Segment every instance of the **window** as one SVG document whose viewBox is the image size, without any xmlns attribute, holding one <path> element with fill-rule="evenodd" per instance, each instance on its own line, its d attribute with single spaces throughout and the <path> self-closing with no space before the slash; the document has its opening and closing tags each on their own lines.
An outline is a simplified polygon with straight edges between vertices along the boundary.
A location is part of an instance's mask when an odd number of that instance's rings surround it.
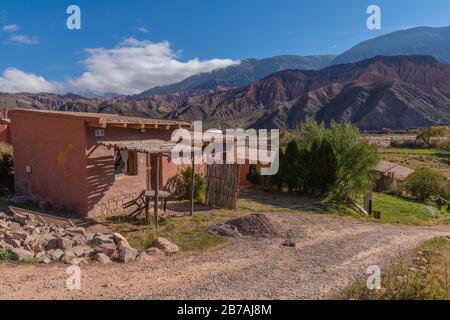
<svg viewBox="0 0 450 320">
<path fill-rule="evenodd" d="M 114 159 L 114 172 L 117 176 L 118 174 L 133 175 L 137 175 L 138 171 L 137 153 L 135 152 L 131 152 L 123 150 L 121 151 L 117 151 L 116 149 Z"/>
<path fill-rule="evenodd" d="M 104 137 L 105 135 L 105 130 L 101 129 L 96 129 L 95 132 L 95 137 Z"/>
</svg>

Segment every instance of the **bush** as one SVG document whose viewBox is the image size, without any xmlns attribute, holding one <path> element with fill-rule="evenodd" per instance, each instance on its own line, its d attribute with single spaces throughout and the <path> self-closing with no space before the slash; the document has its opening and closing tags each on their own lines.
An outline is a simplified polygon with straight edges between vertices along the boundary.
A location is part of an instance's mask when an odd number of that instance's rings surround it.
<svg viewBox="0 0 450 320">
<path fill-rule="evenodd" d="M 327 132 L 327 138 L 333 148 L 337 161 L 337 170 L 336 181 L 328 197 L 329 201 L 344 202 L 350 195 L 354 195 L 365 191 L 368 187 L 372 186 L 375 178 L 374 173 L 374 169 L 378 163 L 379 159 L 378 151 L 377 147 L 369 142 L 370 141 L 361 135 L 358 128 L 349 123 L 340 124 L 332 123 L 331 127 Z"/>
<path fill-rule="evenodd" d="M 405 190 L 418 200 L 421 201 L 427 201 L 430 197 L 435 196 L 445 195 L 448 185 L 448 179 L 444 175 L 437 171 L 427 168 L 423 168 L 418 170 L 409 176 L 404 183 Z"/>
<path fill-rule="evenodd" d="M 433 126 L 431 127 L 420 131 L 416 138 L 417 141 L 422 144 L 428 147 L 430 147 L 433 139 L 441 137 L 446 137 L 450 136 L 450 128 L 449 128 L 445 126 Z"/>
<path fill-rule="evenodd" d="M 173 192 L 174 197 L 178 199 L 190 199 L 191 195 L 192 175 L 192 167 L 188 167 L 185 169 L 180 169 L 176 176 L 172 177 L 168 182 L 168 186 Z M 204 177 L 200 173 L 196 172 L 195 175 L 194 198 L 196 201 L 203 202 L 206 188 L 206 183 Z"/>
<path fill-rule="evenodd" d="M 445 140 L 441 140 L 436 143 L 436 148 L 440 150 L 446 151 L 450 151 L 450 139 L 443 139 Z"/>
<path fill-rule="evenodd" d="M 13 257 L 12 251 L 8 249 L 4 250 L 0 250 L 0 261 L 11 261 Z"/>
<path fill-rule="evenodd" d="M 12 150 L 11 146 L 2 143 L 0 146 L 0 195 L 3 196 L 8 195 L 14 193 L 14 167 L 13 163 Z"/>
<path fill-rule="evenodd" d="M 255 164 L 251 164 L 249 167 L 249 171 L 246 176 L 246 180 L 250 182 L 253 185 L 258 185 L 261 183 L 261 179 L 260 170 Z"/>
<path fill-rule="evenodd" d="M 417 140 L 392 140 L 390 143 L 390 147 L 395 148 L 399 148 L 416 149 L 425 148 L 426 146 L 424 144 Z"/>
<path fill-rule="evenodd" d="M 287 145 L 286 150 L 284 154 L 282 166 L 283 167 L 282 171 L 283 181 L 288 186 L 289 191 L 293 191 L 297 189 L 299 184 L 299 180 L 301 173 L 302 169 L 298 167 L 302 164 L 299 161 L 301 160 L 299 156 L 299 152 L 297 144 L 295 140 L 291 140 Z"/>
<path fill-rule="evenodd" d="M 361 136 L 358 129 L 350 124 L 340 124 L 332 123 L 331 128 L 326 128 L 323 124 L 319 124 L 312 120 L 308 119 L 303 123 L 299 125 L 297 139 L 293 139 L 288 143 L 284 152 L 280 152 L 280 168 L 277 178 L 278 187 L 286 187 L 291 191 L 298 191 L 302 193 L 324 196 L 330 201 L 337 202 L 344 202 L 350 194 L 365 190 L 373 180 L 373 169 L 378 162 L 378 154 L 376 146 L 371 145 L 367 139 Z"/>
<path fill-rule="evenodd" d="M 329 141 L 325 140 L 321 141 L 314 141 L 310 150 L 303 149 L 300 153 L 299 184 L 299 190 L 304 193 L 316 195 L 327 195 L 331 190 L 336 181 L 337 169 L 337 160 L 332 147 Z"/>
</svg>

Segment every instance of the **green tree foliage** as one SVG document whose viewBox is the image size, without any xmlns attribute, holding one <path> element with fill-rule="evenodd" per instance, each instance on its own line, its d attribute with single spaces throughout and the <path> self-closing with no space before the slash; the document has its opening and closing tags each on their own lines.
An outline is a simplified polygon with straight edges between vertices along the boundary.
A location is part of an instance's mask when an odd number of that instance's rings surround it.
<svg viewBox="0 0 450 320">
<path fill-rule="evenodd" d="M 368 188 L 374 181 L 374 169 L 378 163 L 379 157 L 377 147 L 369 142 L 365 137 L 361 136 L 358 128 L 349 123 L 337 124 L 333 122 L 327 132 L 326 137 L 332 146 L 337 160 L 337 173 L 336 180 L 329 196 L 330 200 L 341 202 L 345 200 L 352 194 L 360 193 Z"/>
<path fill-rule="evenodd" d="M 419 201 L 424 201 L 428 200 L 431 196 L 446 196 L 447 189 L 448 185 L 448 179 L 444 175 L 437 171 L 427 168 L 423 168 L 418 170 L 409 176 L 404 183 L 404 186 L 407 192 L 408 192 Z"/>
<path fill-rule="evenodd" d="M 0 195 L 6 195 L 10 194 L 14 192 L 14 169 L 12 153 L 12 148 L 9 146 L 1 143 L 0 148 Z"/>
<path fill-rule="evenodd" d="M 326 128 L 323 124 L 319 124 L 309 119 L 298 126 L 298 132 L 287 145 L 285 150 L 280 159 L 280 168 L 277 178 L 278 186 L 287 188 L 291 191 L 297 191 L 304 194 L 310 194 L 324 196 L 330 201 L 339 202 L 345 201 L 349 195 L 365 190 L 373 180 L 372 170 L 378 162 L 378 153 L 376 147 L 370 144 L 368 140 L 361 136 L 358 129 L 350 124 L 332 124 L 330 128 Z"/>
<path fill-rule="evenodd" d="M 299 150 L 297 144 L 295 140 L 291 140 L 287 145 L 284 155 L 283 160 L 282 165 L 281 163 L 283 180 L 287 186 L 290 191 L 294 191 L 298 188 L 299 178 L 299 174 L 294 174 L 299 170 Z"/>
<path fill-rule="evenodd" d="M 246 176 L 246 180 L 250 182 L 250 183 L 254 185 L 258 185 L 261 183 L 261 179 L 260 168 L 256 167 L 258 166 L 254 164 L 250 164 L 249 167 L 249 171 Z"/>
<path fill-rule="evenodd" d="M 168 183 L 168 187 L 172 190 L 175 197 L 179 199 L 190 199 L 191 195 L 192 177 L 192 167 L 187 167 L 186 169 L 182 169 L 178 171 L 177 175 L 171 178 Z M 204 177 L 199 173 L 195 173 L 194 199 L 201 202 L 204 198 L 206 187 L 206 183 Z"/>
<path fill-rule="evenodd" d="M 427 147 L 430 147 L 432 143 L 432 139 L 435 138 L 444 137 L 448 137 L 450 134 L 450 128 L 449 128 L 445 126 L 433 126 L 423 130 L 417 135 L 416 140 L 418 142 L 422 144 Z"/>
</svg>

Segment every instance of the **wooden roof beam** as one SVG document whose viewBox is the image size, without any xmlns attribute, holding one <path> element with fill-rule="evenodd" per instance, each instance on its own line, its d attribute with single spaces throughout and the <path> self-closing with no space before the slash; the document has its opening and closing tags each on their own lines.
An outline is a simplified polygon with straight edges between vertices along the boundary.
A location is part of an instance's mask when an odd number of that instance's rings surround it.
<svg viewBox="0 0 450 320">
<path fill-rule="evenodd" d="M 146 127 L 146 125 L 144 124 L 133 124 L 128 126 L 131 128 L 136 129 L 145 129 Z"/>
<path fill-rule="evenodd" d="M 110 124 L 110 126 L 120 128 L 127 128 L 128 126 L 128 124 L 126 123 L 114 123 Z"/>
<path fill-rule="evenodd" d="M 95 128 L 100 128 L 104 129 L 108 126 L 107 125 L 106 123 L 90 123 L 89 126 Z"/>
</svg>

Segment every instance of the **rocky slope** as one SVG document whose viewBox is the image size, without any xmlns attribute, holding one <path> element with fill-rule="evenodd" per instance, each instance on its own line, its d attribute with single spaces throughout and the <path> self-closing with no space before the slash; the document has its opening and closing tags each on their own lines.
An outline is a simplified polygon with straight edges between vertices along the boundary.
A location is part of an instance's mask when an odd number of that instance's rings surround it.
<svg viewBox="0 0 450 320">
<path fill-rule="evenodd" d="M 374 58 L 351 64 L 333 66 L 319 71 L 311 71 L 289 70 L 276 73 L 247 87 L 187 99 L 171 117 L 191 120 L 201 118 L 214 127 L 222 123 L 222 127 L 230 126 L 273 127 L 295 126 L 298 122 L 309 116 L 328 123 L 332 121 L 351 121 L 363 129 L 395 128 L 400 129 L 437 124 L 450 124 L 450 65 L 441 63 L 428 56 L 409 56 L 387 57 L 378 56 Z"/>
<path fill-rule="evenodd" d="M 180 97 L 186 97 L 195 95 L 204 94 L 245 86 L 251 83 L 266 77 L 275 72 L 289 69 L 318 70 L 328 65 L 336 56 L 329 55 L 317 56 L 307 56 L 284 55 L 261 59 L 249 59 L 243 60 L 240 64 L 217 70 L 210 72 L 192 76 L 178 83 L 153 88 L 142 93 L 132 97 L 132 99 L 140 99 L 164 95 L 170 95 Z"/>
</svg>

